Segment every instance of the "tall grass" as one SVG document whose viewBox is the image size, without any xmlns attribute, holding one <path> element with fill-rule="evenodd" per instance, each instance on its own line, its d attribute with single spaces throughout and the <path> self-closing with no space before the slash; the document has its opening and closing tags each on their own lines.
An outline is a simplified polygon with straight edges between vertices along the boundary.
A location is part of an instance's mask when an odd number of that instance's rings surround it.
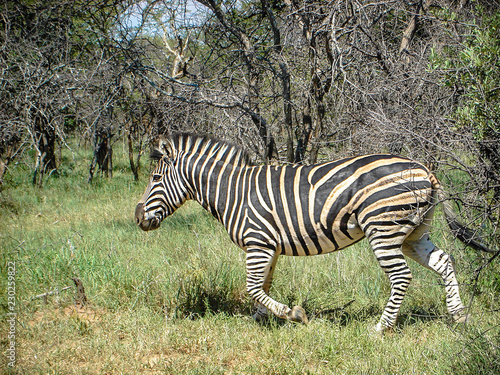
<svg viewBox="0 0 500 375">
<path fill-rule="evenodd" d="M 402 307 L 399 321 L 394 333 L 379 337 L 370 330 L 379 318 L 389 294 L 389 284 L 365 241 L 339 253 L 308 258 L 282 257 L 278 262 L 271 294 L 280 302 L 303 305 L 312 321 L 306 327 L 271 318 L 266 324 L 257 324 L 249 316 L 254 306 L 245 293 L 244 253 L 229 241 L 222 226 L 195 203 L 188 203 L 163 223 L 159 230 L 146 233 L 139 230 L 133 220 L 134 207 L 146 185 L 146 178 L 136 184 L 128 171 L 124 155 L 116 148 L 114 177 L 109 180 L 99 178 L 92 184 L 86 184 L 86 156 L 63 153 L 66 163 L 60 175 L 49 177 L 43 189 L 31 187 L 29 169 L 20 164 L 9 176 L 0 197 L 0 242 L 1 288 L 5 291 L 7 262 L 16 261 L 17 361 L 14 370 L 8 368 L 6 356 L 0 358 L 2 370 L 23 374 L 34 373 L 170 373 L 174 374 L 219 373 L 272 374 L 391 373 L 440 374 L 490 373 L 499 371 L 498 355 L 500 315 L 498 311 L 498 264 L 494 263 L 482 272 L 479 283 L 475 283 L 474 271 L 483 261 L 483 257 L 453 241 L 437 226 L 433 238 L 440 247 L 450 249 L 457 261 L 457 270 L 464 302 L 470 306 L 476 320 L 468 326 L 456 326 L 447 316 L 444 300 L 444 289 L 438 277 L 409 260 L 414 279 Z M 81 279 L 91 305 L 76 310 L 74 287 L 51 295 L 45 300 L 34 296 L 73 285 L 72 277 Z M 7 325 L 2 317 L 1 335 L 2 349 L 7 348 Z M 3 318 L 7 312 L 6 296 L 2 293 L 0 300 Z"/>
</svg>

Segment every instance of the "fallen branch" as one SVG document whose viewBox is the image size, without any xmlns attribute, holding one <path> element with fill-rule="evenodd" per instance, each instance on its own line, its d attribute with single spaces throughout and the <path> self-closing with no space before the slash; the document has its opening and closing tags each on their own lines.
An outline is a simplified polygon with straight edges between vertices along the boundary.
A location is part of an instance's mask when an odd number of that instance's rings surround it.
<svg viewBox="0 0 500 375">
<path fill-rule="evenodd" d="M 55 289 L 55 290 L 40 294 L 33 297 L 32 296 L 32 300 L 40 298 L 43 298 L 44 302 L 44 304 L 47 304 L 47 297 L 54 294 L 58 294 L 63 291 L 69 289 L 73 287 L 69 286 L 66 286 L 61 289 Z"/>
</svg>

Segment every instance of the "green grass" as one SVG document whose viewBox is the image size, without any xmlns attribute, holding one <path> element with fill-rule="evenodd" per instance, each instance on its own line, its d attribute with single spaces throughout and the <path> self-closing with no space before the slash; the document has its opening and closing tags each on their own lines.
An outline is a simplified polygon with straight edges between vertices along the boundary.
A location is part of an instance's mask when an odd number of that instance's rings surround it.
<svg viewBox="0 0 500 375">
<path fill-rule="evenodd" d="M 28 374 L 121 374 L 143 373 L 150 374 L 361 374 L 471 374 L 499 372 L 500 365 L 498 356 L 500 315 L 498 311 L 498 261 L 487 267 L 475 286 L 473 271 L 483 262 L 483 257 L 455 242 L 438 229 L 432 238 L 443 248 L 450 249 L 457 262 L 457 270 L 464 302 L 470 304 L 475 321 L 467 326 L 456 326 L 447 316 L 444 300 L 444 289 L 435 275 L 409 260 L 414 279 L 403 305 L 395 332 L 379 337 L 370 330 L 378 320 L 389 294 L 389 284 L 365 241 L 339 253 L 309 258 L 282 257 L 279 261 L 271 294 L 279 301 L 305 307 L 311 324 L 303 326 L 271 318 L 267 324 L 257 324 L 250 317 L 253 305 L 245 292 L 244 253 L 229 241 L 223 227 L 195 203 L 188 203 L 153 232 L 142 232 L 133 221 L 134 208 L 146 185 L 146 178 L 136 184 L 117 146 L 114 175 L 110 181 L 99 177 L 92 186 L 86 183 L 87 162 L 81 155 L 71 156 L 63 153 L 65 164 L 61 176 L 48 178 L 43 189 L 31 187 L 29 170 L 21 164 L 8 176 L 0 198 L 0 287 L 6 291 L 7 262 L 16 261 L 17 363 L 11 373 Z M 73 287 L 47 298 L 47 304 L 35 295 L 72 285 L 72 276 L 82 280 L 90 305 L 84 311 L 74 308 L 75 291 Z M 2 292 L 0 303 L 2 318 L 0 337 L 3 353 L 0 359 L 1 372 L 9 371 L 5 352 L 8 346 L 6 316 L 8 309 L 6 295 Z"/>
</svg>

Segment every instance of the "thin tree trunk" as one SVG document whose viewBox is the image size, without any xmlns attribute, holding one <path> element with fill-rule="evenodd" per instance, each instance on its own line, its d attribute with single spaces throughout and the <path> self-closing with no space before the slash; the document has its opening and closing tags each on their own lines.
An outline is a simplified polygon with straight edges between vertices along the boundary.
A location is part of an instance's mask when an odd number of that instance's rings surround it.
<svg viewBox="0 0 500 375">
<path fill-rule="evenodd" d="M 52 172 L 57 170 L 57 166 L 55 152 L 55 146 L 56 138 L 55 129 L 47 124 L 44 120 L 39 117 L 35 118 L 35 132 L 33 141 L 36 142 L 37 157 L 32 184 L 38 187 L 42 187 L 43 183 L 43 176 L 48 172 L 52 173 Z"/>
<path fill-rule="evenodd" d="M 311 100 L 307 99 L 305 107 L 302 112 L 302 129 L 303 127 L 302 133 L 298 138 L 297 146 L 295 151 L 295 155 L 294 162 L 296 163 L 300 163 L 304 160 L 307 148 L 311 135 L 313 127 L 311 112 L 311 106 L 310 101 Z"/>
<path fill-rule="evenodd" d="M 5 174 L 10 160 L 7 158 L 4 160 L 0 160 L 0 187 L 3 183 L 3 178 Z"/>
<path fill-rule="evenodd" d="M 90 165 L 88 182 L 91 183 L 94 177 L 95 169 L 97 164 L 101 173 L 106 175 L 106 177 L 111 178 L 113 165 L 112 160 L 112 144 L 111 140 L 112 136 L 111 129 L 110 128 L 103 130 L 96 130 L 96 133 L 94 137 L 94 153 L 93 158 Z"/>
<path fill-rule="evenodd" d="M 134 163 L 133 146 L 132 138 L 131 133 L 129 130 L 127 135 L 128 141 L 128 151 L 129 161 L 132 172 L 134 176 L 134 180 L 137 181 L 139 180 L 139 168 L 140 152 L 137 159 L 137 163 Z"/>
</svg>

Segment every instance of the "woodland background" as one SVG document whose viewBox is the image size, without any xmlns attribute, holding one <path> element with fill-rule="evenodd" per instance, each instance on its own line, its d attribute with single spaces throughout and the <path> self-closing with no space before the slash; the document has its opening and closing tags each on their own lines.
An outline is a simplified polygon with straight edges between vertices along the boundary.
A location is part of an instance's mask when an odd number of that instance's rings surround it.
<svg viewBox="0 0 500 375">
<path fill-rule="evenodd" d="M 500 250 L 500 2 L 493 0 L 352 1 L 254 0 L 250 1 L 54 0 L 0 0 L 0 290 L 6 290 L 8 262 L 16 262 L 17 362 L 11 373 L 270 373 L 283 374 L 380 373 L 487 374 L 499 372 L 500 283 L 498 254 L 480 254 L 451 239 L 438 209 L 432 240 L 454 256 L 463 299 L 476 320 L 470 325 L 458 327 L 447 319 L 443 287 L 434 274 L 410 262 L 414 280 L 403 305 L 395 334 L 375 339 L 367 327 L 374 326 L 388 298 L 388 282 L 364 242 L 331 256 L 280 260 L 272 293 L 280 302 L 303 305 L 312 323 L 304 327 L 273 320 L 261 327 L 249 318 L 253 306 L 245 292 L 243 256 L 229 240 L 222 227 L 198 206 L 189 204 L 165 221 L 159 231 L 142 233 L 133 222 L 133 210 L 146 185 L 151 166 L 148 156 L 151 142 L 157 135 L 179 130 L 205 133 L 246 147 L 256 164 L 312 163 L 365 153 L 389 152 L 422 161 L 437 174 L 461 218 L 491 248 Z M 89 304 L 76 306 L 71 279 L 76 277 L 84 284 Z M 0 325 L 0 346 L 7 349 L 7 324 Z M 0 310 L 7 313 L 6 294 L 1 293 Z"/>
<path fill-rule="evenodd" d="M 175 130 L 208 133 L 243 145 L 253 153 L 256 163 L 309 163 L 363 153 L 390 152 L 421 160 L 435 171 L 459 170 L 465 179 L 456 199 L 466 207 L 469 221 L 488 228 L 498 244 L 500 188 L 500 13 L 498 1 L 299 1 L 293 0 L 227 1 L 75 0 L 67 1 L 3 1 L 0 8 L 0 184 L 19 162 L 30 165 L 33 184 L 39 187 L 61 167 L 61 149 L 91 148 L 94 154 L 88 162 L 88 182 L 92 181 L 98 171 L 111 178 L 113 170 L 113 148 L 117 141 L 127 140 L 130 169 L 136 181 L 146 161 L 141 159 L 155 135 Z"/>
</svg>

